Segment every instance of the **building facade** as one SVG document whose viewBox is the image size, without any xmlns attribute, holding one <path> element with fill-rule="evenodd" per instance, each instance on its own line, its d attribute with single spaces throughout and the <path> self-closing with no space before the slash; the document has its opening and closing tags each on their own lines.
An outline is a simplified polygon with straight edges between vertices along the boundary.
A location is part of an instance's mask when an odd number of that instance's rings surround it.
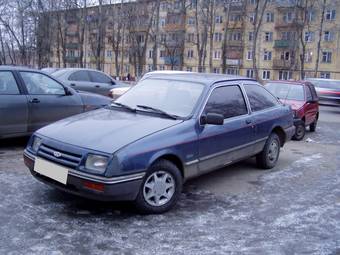
<svg viewBox="0 0 340 255">
<path fill-rule="evenodd" d="M 41 22 L 41 45 L 46 45 L 41 51 L 42 58 L 41 65 L 55 67 L 80 67 L 99 68 L 113 76 L 126 77 L 129 73 L 133 78 L 151 70 L 178 70 L 235 74 L 266 80 L 275 79 L 300 79 L 306 77 L 315 77 L 340 79 L 340 0 L 292 0 L 171 0 L 146 0 L 78 9 L 66 10 L 50 13 Z"/>
</svg>

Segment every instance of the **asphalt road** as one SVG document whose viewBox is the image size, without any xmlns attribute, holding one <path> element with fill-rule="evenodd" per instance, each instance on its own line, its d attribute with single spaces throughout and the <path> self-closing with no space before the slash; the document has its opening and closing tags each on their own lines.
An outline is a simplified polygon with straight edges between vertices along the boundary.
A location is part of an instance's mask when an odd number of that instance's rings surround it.
<svg viewBox="0 0 340 255">
<path fill-rule="evenodd" d="M 83 199 L 54 190 L 34 180 L 23 165 L 22 154 L 26 139 L 0 141 L 0 254 L 196 254 L 340 254 L 340 108 L 322 107 L 317 133 L 308 133 L 304 141 L 298 142 L 289 142 L 282 151 L 279 163 L 273 170 L 265 171 L 256 169 L 254 160 L 245 161 L 192 180 L 185 185 L 183 194 L 177 207 L 164 215 L 139 216 L 128 203 L 101 203 Z"/>
</svg>

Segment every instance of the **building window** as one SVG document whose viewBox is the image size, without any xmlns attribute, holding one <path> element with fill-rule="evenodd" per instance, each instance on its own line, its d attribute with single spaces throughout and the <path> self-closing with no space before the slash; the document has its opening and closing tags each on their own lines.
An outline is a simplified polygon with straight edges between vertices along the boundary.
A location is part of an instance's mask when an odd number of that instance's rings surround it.
<svg viewBox="0 0 340 255">
<path fill-rule="evenodd" d="M 326 10 L 325 14 L 325 18 L 327 21 L 331 21 L 336 19 L 336 10 Z"/>
<path fill-rule="evenodd" d="M 240 41 L 242 40 L 242 36 L 241 32 L 235 32 L 231 34 L 230 35 L 229 39 L 232 41 Z"/>
<path fill-rule="evenodd" d="M 307 31 L 306 33 L 305 31 L 305 39 L 304 37 L 305 41 L 306 42 L 312 42 L 314 39 L 314 32 Z"/>
<path fill-rule="evenodd" d="M 312 62 L 312 58 L 313 54 L 312 50 L 306 50 L 304 58 L 304 60 L 307 64 L 308 63 Z"/>
<path fill-rule="evenodd" d="M 270 78 L 270 71 L 266 70 L 264 70 L 262 74 L 262 79 L 265 80 L 269 80 Z"/>
<path fill-rule="evenodd" d="M 271 42 L 273 39 L 273 32 L 265 32 L 265 41 L 267 42 Z"/>
<path fill-rule="evenodd" d="M 222 16 L 215 16 L 215 23 L 218 24 L 222 24 L 223 22 L 223 20 Z"/>
<path fill-rule="evenodd" d="M 242 19 L 241 15 L 239 14 L 232 14 L 229 19 L 231 21 L 238 22 L 236 21 L 241 21 Z"/>
<path fill-rule="evenodd" d="M 306 18 L 308 22 L 311 22 L 315 20 L 315 10 L 308 10 L 307 13 L 307 18 Z"/>
<path fill-rule="evenodd" d="M 214 51 L 214 59 L 220 59 L 221 57 L 221 51 Z"/>
<path fill-rule="evenodd" d="M 254 70 L 252 69 L 247 69 L 246 72 L 246 76 L 249 78 L 253 78 L 254 76 Z"/>
<path fill-rule="evenodd" d="M 222 41 L 222 33 L 214 33 L 214 41 L 218 42 Z"/>
<path fill-rule="evenodd" d="M 195 36 L 194 38 L 195 35 L 193 33 L 189 33 L 187 36 L 188 40 L 187 38 L 188 42 L 194 42 L 195 40 Z"/>
<path fill-rule="evenodd" d="M 332 61 L 332 52 L 325 51 L 323 52 L 322 53 L 322 62 L 325 63 L 331 63 Z"/>
<path fill-rule="evenodd" d="M 166 55 L 166 54 L 165 50 L 160 50 L 160 58 L 164 58 Z"/>
<path fill-rule="evenodd" d="M 285 12 L 283 15 L 283 20 L 285 23 L 289 23 L 292 22 L 293 18 L 293 13 L 291 12 Z"/>
<path fill-rule="evenodd" d="M 149 59 L 153 58 L 153 50 L 149 50 L 149 57 L 148 55 Z"/>
<path fill-rule="evenodd" d="M 112 57 L 112 51 L 110 50 L 109 49 L 106 53 L 107 58 L 108 57 Z"/>
<path fill-rule="evenodd" d="M 195 18 L 193 17 L 188 17 L 188 22 L 187 20 L 188 25 L 195 25 Z"/>
<path fill-rule="evenodd" d="M 283 60 L 290 60 L 291 55 L 289 51 L 283 51 L 282 53 L 281 51 L 280 59 Z"/>
<path fill-rule="evenodd" d="M 271 12 L 267 12 L 266 15 L 266 22 L 274 22 L 274 13 Z"/>
<path fill-rule="evenodd" d="M 324 31 L 324 41 L 327 41 L 328 42 L 333 40 L 333 33 L 330 31 Z"/>
<path fill-rule="evenodd" d="M 187 52 L 187 58 L 193 58 L 194 54 L 194 51 L 191 49 L 190 48 Z"/>
<path fill-rule="evenodd" d="M 220 72 L 220 68 L 213 68 L 213 73 L 219 74 Z"/>
<path fill-rule="evenodd" d="M 254 23 L 255 19 L 255 13 L 250 13 L 249 16 L 249 21 L 250 23 Z"/>
<path fill-rule="evenodd" d="M 164 65 L 160 65 L 159 68 L 159 70 L 165 70 L 165 69 Z"/>
<path fill-rule="evenodd" d="M 192 72 L 193 68 L 192 67 L 188 67 L 186 68 L 188 72 Z"/>
<path fill-rule="evenodd" d="M 226 73 L 230 75 L 239 75 L 239 69 L 235 68 L 229 68 L 225 71 L 228 71 Z"/>
<path fill-rule="evenodd" d="M 148 69 L 149 73 L 151 71 L 153 71 L 153 65 L 148 65 Z"/>
<path fill-rule="evenodd" d="M 247 51 L 247 60 L 253 60 L 253 51 Z"/>
<path fill-rule="evenodd" d="M 264 51 L 263 60 L 268 61 L 272 60 L 272 52 L 270 51 Z"/>
<path fill-rule="evenodd" d="M 163 27 L 165 26 L 166 22 L 165 18 L 161 18 L 160 21 L 160 26 Z"/>
<path fill-rule="evenodd" d="M 254 5 L 256 4 L 257 0 L 249 0 L 249 4 Z"/>
<path fill-rule="evenodd" d="M 249 32 L 248 35 L 248 41 L 253 41 L 254 39 L 254 32 Z"/>
<path fill-rule="evenodd" d="M 279 71 L 279 80 L 288 80 L 292 79 L 292 72 L 290 71 Z"/>
<path fill-rule="evenodd" d="M 329 79 L 330 79 L 330 72 L 321 72 L 320 74 L 320 78 Z"/>
</svg>

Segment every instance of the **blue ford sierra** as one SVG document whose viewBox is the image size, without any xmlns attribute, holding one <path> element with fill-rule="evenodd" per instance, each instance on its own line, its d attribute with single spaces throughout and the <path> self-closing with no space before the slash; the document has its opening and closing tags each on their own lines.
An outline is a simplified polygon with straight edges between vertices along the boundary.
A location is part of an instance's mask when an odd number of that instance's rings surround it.
<svg viewBox="0 0 340 255">
<path fill-rule="evenodd" d="M 33 176 L 45 183 L 67 192 L 97 200 L 133 200 L 138 209 L 146 213 L 162 213 L 174 206 L 180 195 L 183 183 L 188 179 L 250 157 L 255 156 L 259 167 L 266 169 L 273 168 L 279 159 L 280 148 L 294 135 L 293 114 L 289 106 L 282 105 L 274 96 L 254 80 L 238 76 L 192 73 L 166 73 L 156 72 L 145 77 L 139 83 L 110 105 L 105 108 L 67 118 L 38 130 L 32 136 L 24 153 L 25 162 Z"/>
</svg>

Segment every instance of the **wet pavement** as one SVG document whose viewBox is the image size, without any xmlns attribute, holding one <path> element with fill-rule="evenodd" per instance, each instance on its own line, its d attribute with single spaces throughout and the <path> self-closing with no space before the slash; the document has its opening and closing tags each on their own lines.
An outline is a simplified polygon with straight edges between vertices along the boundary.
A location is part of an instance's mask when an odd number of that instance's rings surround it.
<svg viewBox="0 0 340 255">
<path fill-rule="evenodd" d="M 22 152 L 26 139 L 4 140 L 0 146 L 0 254 L 196 254 L 340 254 L 340 111 L 324 108 L 321 114 L 321 120 L 316 133 L 308 133 L 304 141 L 288 143 L 282 151 L 279 165 L 272 170 L 264 171 L 256 169 L 254 160 L 249 160 L 198 178 L 187 183 L 178 205 L 171 211 L 162 215 L 139 215 L 129 203 L 101 203 L 80 198 L 57 191 L 33 179 L 23 164 Z"/>
</svg>

